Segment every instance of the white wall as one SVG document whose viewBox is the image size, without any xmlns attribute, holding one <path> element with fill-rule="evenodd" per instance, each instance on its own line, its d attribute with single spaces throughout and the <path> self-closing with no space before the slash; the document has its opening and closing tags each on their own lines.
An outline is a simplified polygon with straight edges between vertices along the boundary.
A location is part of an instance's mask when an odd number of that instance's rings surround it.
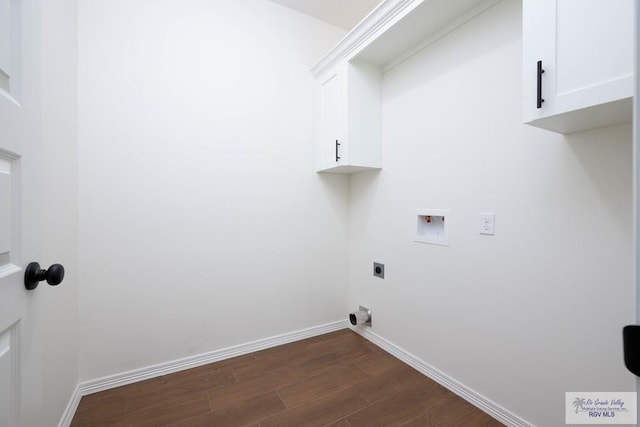
<svg viewBox="0 0 640 427">
<path fill-rule="evenodd" d="M 81 380 L 87 380 L 343 319 L 346 312 L 347 247 L 346 241 L 348 183 L 344 177 L 319 177 L 313 170 L 313 81 L 309 69 L 345 32 L 265 0 L 126 0 L 104 1 L 79 0 L 79 90 L 80 296 Z"/>
<path fill-rule="evenodd" d="M 55 425 L 60 419 L 78 383 L 78 225 L 77 102 L 77 4 L 75 0 L 42 0 L 42 116 L 43 150 L 42 175 L 43 179 L 42 206 L 42 231 L 41 258 L 37 260 L 45 269 L 54 262 L 65 265 L 66 273 L 64 281 L 55 288 L 41 283 L 32 296 L 34 317 L 37 330 L 34 334 L 34 341 L 42 353 L 42 398 L 38 406 L 30 415 L 40 419 L 32 425 Z"/>
<path fill-rule="evenodd" d="M 386 74 L 383 89 L 384 168 L 381 172 L 353 175 L 350 185 L 349 244 L 350 308 L 362 304 L 373 310 L 373 331 L 536 426 L 565 426 L 564 393 L 568 391 L 634 391 L 634 379 L 623 366 L 621 328 L 633 322 L 631 190 L 631 125 L 626 125 L 563 136 L 521 124 L 521 2 L 506 0 Z M 414 243 L 416 208 L 451 208 L 451 245 L 447 247 Z M 479 211 L 496 212 L 496 236 L 479 236 Z M 372 261 L 385 262 L 385 280 L 372 277 Z"/>
</svg>

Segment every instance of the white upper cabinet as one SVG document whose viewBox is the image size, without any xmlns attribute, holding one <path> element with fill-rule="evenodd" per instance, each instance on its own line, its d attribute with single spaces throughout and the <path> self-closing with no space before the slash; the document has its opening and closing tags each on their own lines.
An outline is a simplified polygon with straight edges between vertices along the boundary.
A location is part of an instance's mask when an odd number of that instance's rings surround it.
<svg viewBox="0 0 640 427">
<path fill-rule="evenodd" d="M 500 0 L 384 0 L 361 22 L 321 59 L 312 71 L 319 84 L 319 97 L 317 143 L 317 172 L 352 173 L 382 168 L 382 127 L 381 98 L 383 73 L 466 22 Z"/>
<path fill-rule="evenodd" d="M 379 68 L 365 63 L 345 62 L 338 66 L 321 81 L 320 98 L 320 132 L 319 163 L 317 170 L 322 172 L 351 173 L 382 168 L 381 151 L 381 72 Z"/>
<path fill-rule="evenodd" d="M 523 62 L 524 118 L 525 123 L 561 133 L 568 133 L 627 122 L 632 120 L 633 68 L 633 43 L 634 39 L 633 22 L 633 0 L 523 0 Z"/>
</svg>

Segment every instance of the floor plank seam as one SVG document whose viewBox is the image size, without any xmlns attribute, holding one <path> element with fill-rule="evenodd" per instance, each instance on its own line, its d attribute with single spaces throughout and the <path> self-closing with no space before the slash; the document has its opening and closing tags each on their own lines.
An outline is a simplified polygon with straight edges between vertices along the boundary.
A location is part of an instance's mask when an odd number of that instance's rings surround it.
<svg viewBox="0 0 640 427">
<path fill-rule="evenodd" d="M 209 404 L 209 407 L 212 413 L 214 411 L 212 403 L 210 393 L 209 395 L 209 390 L 206 390 L 207 399 Z"/>
<path fill-rule="evenodd" d="M 281 395 L 279 391 L 279 390 L 283 388 L 284 387 L 281 387 L 277 389 L 276 388 L 275 392 L 278 396 L 281 401 L 286 409 L 286 410 L 290 410 L 291 409 L 284 400 Z"/>
<path fill-rule="evenodd" d="M 368 404 L 360 408 L 359 408 L 346 415 L 344 415 L 340 418 L 336 420 L 333 421 L 333 423 L 337 422 L 344 419 L 350 425 L 351 425 L 348 420 L 348 418 L 352 416 L 373 406 L 372 404 Z"/>
<path fill-rule="evenodd" d="M 265 421 L 273 417 L 283 414 L 283 413 L 288 412 L 286 405 L 285 406 L 283 401 L 283 405 L 285 409 L 279 412 L 274 413 L 257 421 L 255 422 L 259 425 L 264 421 Z M 265 393 L 267 394 L 271 393 L 270 391 L 269 393 Z"/>
<path fill-rule="evenodd" d="M 233 368 L 234 367 L 231 367 L 231 371 L 234 378 L 236 384 L 240 382 L 239 381 L 235 371 Z"/>
<path fill-rule="evenodd" d="M 360 397 L 361 397 L 369 404 L 367 405 L 371 405 L 375 402 L 373 402 L 366 397 L 362 392 L 359 392 Z"/>
</svg>

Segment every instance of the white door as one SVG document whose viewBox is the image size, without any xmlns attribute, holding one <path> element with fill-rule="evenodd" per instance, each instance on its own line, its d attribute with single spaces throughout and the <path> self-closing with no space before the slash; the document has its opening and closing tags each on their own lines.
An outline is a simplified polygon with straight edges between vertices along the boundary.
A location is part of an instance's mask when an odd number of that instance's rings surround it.
<svg viewBox="0 0 640 427">
<path fill-rule="evenodd" d="M 5 427 L 29 424 L 26 414 L 30 395 L 38 401 L 41 387 L 38 382 L 38 374 L 41 364 L 41 355 L 34 351 L 31 339 L 35 314 L 30 312 L 30 303 L 35 291 L 26 291 L 23 281 L 25 267 L 31 261 L 37 261 L 39 257 L 40 230 L 39 203 L 40 198 L 41 130 L 40 45 L 41 41 L 40 0 L 0 0 L 0 426 Z"/>
</svg>

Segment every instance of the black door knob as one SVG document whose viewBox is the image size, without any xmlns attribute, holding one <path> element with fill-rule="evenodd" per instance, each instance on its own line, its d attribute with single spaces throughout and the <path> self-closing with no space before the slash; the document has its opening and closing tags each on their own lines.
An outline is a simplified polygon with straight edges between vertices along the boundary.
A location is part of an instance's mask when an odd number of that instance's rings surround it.
<svg viewBox="0 0 640 427">
<path fill-rule="evenodd" d="M 31 262 L 27 267 L 24 280 L 26 289 L 31 290 L 35 289 L 38 285 L 40 281 L 46 280 L 49 285 L 54 286 L 58 285 L 63 281 L 65 272 L 64 267 L 59 264 L 53 264 L 47 270 L 41 269 L 39 263 L 35 262 Z"/>
</svg>

